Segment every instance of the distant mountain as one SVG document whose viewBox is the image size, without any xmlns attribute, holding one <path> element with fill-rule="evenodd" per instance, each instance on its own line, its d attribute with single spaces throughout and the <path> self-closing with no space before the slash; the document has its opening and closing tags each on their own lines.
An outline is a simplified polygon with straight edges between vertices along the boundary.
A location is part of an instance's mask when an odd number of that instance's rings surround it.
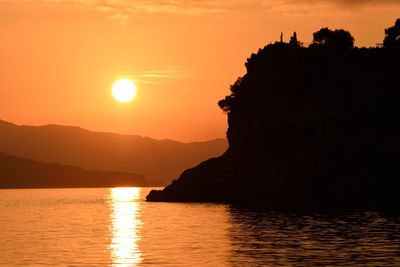
<svg viewBox="0 0 400 267">
<path fill-rule="evenodd" d="M 127 186 L 158 186 L 161 184 L 156 182 L 147 180 L 142 176 L 133 173 L 102 171 L 89 171 L 76 167 L 57 164 L 51 164 L 14 156 L 0 154 L 0 188 L 47 188 L 70 187 L 104 187 Z"/>
<path fill-rule="evenodd" d="M 77 127 L 53 125 L 39 126 L 20 126 L 0 120 L 0 152 L 46 162 L 66 164 L 94 170 L 132 172 L 143 174 L 149 179 L 161 181 L 165 183 L 176 177 L 185 169 L 196 165 L 207 158 L 217 156 L 223 153 L 227 147 L 227 139 L 219 139 L 203 142 L 183 143 L 170 140 L 157 140 L 135 135 L 123 135 L 110 133 L 94 132 Z"/>
</svg>

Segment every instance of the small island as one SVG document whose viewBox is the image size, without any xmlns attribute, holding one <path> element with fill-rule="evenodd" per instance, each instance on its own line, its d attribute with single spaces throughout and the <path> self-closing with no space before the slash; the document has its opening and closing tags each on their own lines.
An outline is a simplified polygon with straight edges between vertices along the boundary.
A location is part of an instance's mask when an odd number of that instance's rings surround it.
<svg viewBox="0 0 400 267">
<path fill-rule="evenodd" d="M 294 33 L 288 44 L 282 41 L 270 44 L 249 57 L 245 65 L 248 72 L 229 87 L 232 93 L 219 102 L 221 109 L 227 113 L 229 126 L 227 133 L 229 148 L 222 156 L 210 159 L 191 169 L 185 170 L 179 178 L 162 190 L 153 190 L 147 197 L 148 201 L 251 203 L 258 202 L 273 208 L 324 208 L 328 209 L 351 208 L 397 208 L 400 201 L 400 128 L 398 124 L 400 116 L 400 18 L 394 26 L 386 29 L 383 44 L 373 48 L 357 48 L 354 44 L 354 37 L 347 31 L 324 28 L 313 34 L 313 43 L 305 48 Z"/>
</svg>

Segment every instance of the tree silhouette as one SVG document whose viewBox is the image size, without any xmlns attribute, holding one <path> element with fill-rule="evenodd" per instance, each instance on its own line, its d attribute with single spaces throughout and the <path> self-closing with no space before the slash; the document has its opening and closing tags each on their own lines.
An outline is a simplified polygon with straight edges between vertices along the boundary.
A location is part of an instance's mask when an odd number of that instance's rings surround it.
<svg viewBox="0 0 400 267">
<path fill-rule="evenodd" d="M 400 47 L 400 19 L 397 19 L 394 26 L 389 28 L 385 29 L 385 36 L 384 41 L 383 43 L 384 47 Z"/>
<path fill-rule="evenodd" d="M 300 44 L 297 38 L 297 34 L 295 31 L 293 35 L 290 39 L 290 40 L 289 44 L 293 46 L 300 46 Z"/>
<path fill-rule="evenodd" d="M 230 87 L 231 95 L 226 96 L 226 97 L 218 102 L 219 107 L 225 112 L 229 112 L 234 102 L 238 92 L 239 91 L 242 80 L 242 77 L 239 77 L 235 82 L 234 84 L 230 85 Z"/>
<path fill-rule="evenodd" d="M 330 30 L 330 29 L 326 27 L 321 29 L 313 34 L 313 45 L 329 47 L 334 48 L 353 48 L 355 39 L 354 38 L 348 31 L 342 29 L 336 30 Z"/>
</svg>

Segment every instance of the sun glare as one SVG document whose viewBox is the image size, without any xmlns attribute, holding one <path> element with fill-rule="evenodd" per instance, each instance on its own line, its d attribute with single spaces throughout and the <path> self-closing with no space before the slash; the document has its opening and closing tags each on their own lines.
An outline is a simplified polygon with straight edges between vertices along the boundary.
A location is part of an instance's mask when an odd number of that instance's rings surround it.
<svg viewBox="0 0 400 267">
<path fill-rule="evenodd" d="M 135 98 L 137 89 L 136 90 L 136 85 L 131 80 L 127 79 L 120 79 L 116 81 L 115 81 L 112 87 L 112 94 L 115 99 L 120 102 L 124 103 L 129 102 Z"/>
</svg>

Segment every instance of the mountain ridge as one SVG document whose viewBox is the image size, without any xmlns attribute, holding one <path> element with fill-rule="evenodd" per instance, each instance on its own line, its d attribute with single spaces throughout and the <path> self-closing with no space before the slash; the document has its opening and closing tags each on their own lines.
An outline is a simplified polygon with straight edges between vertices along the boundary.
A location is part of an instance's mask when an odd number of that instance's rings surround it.
<svg viewBox="0 0 400 267">
<path fill-rule="evenodd" d="M 205 143 L 212 142 L 216 140 L 224 140 L 227 138 L 219 137 L 207 140 L 193 141 L 189 141 L 185 142 L 172 139 L 169 138 L 161 139 L 145 136 L 137 134 L 126 134 L 103 131 L 93 130 L 87 129 L 83 127 L 71 125 L 56 124 L 52 123 L 48 124 L 38 125 L 16 124 L 6 120 L 0 119 L 0 126 L 20 127 L 45 128 L 59 128 L 80 130 L 83 132 L 88 132 L 96 134 L 113 135 L 124 137 L 134 137 L 146 139 L 154 141 L 163 141 L 175 143 L 180 144 L 192 144 Z"/>
<path fill-rule="evenodd" d="M 58 188 L 93 187 L 108 187 L 131 186 L 161 186 L 160 182 L 147 180 L 144 176 L 133 173 L 109 171 L 86 170 L 78 167 L 54 163 L 47 163 L 16 156 L 0 153 L 0 188 L 6 188 L 10 189 L 17 188 Z"/>
<path fill-rule="evenodd" d="M 203 160 L 211 156 L 216 156 L 226 151 L 227 143 L 226 139 L 215 139 L 210 141 L 185 143 L 167 139 L 161 140 L 135 135 L 125 135 L 103 132 L 96 132 L 73 126 L 52 125 L 36 126 L 18 125 L 2 120 L 0 124 L 0 152 L 46 162 L 53 162 L 82 167 L 80 168 L 110 171 L 121 171 L 141 173 L 148 178 L 166 183 L 189 167 L 194 166 Z"/>
</svg>

